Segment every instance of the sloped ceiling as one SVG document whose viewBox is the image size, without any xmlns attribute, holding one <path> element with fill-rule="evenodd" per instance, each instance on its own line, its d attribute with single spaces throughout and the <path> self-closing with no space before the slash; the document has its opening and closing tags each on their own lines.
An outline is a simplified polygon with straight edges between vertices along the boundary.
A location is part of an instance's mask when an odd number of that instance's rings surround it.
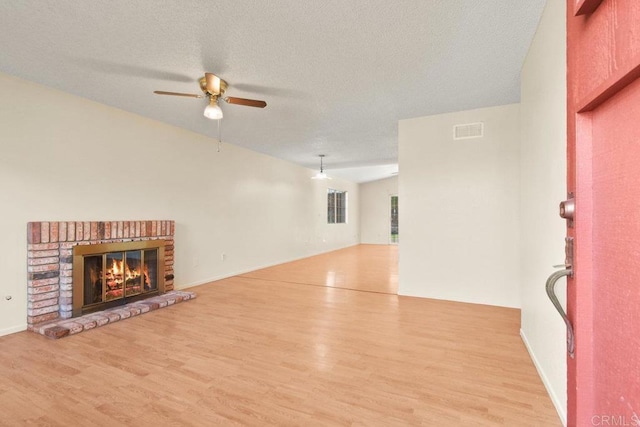
<svg viewBox="0 0 640 427">
<path fill-rule="evenodd" d="M 230 83 L 227 95 L 267 100 L 269 106 L 264 110 L 223 103 L 222 140 L 314 169 L 318 166 L 318 154 L 326 154 L 326 170 L 347 169 L 353 181 L 369 180 L 376 165 L 388 177 L 390 165 L 397 163 L 397 120 L 407 118 L 519 102 L 519 72 L 544 5 L 545 0 L 323 0 L 196 0 L 186 1 L 118 0 L 23 0 L 0 2 L 0 71 L 196 132 L 217 137 L 217 124 L 201 115 L 207 100 L 153 95 L 154 90 L 200 93 L 197 81 L 206 71 L 218 74 Z M 358 168 L 368 172 L 358 178 Z"/>
</svg>

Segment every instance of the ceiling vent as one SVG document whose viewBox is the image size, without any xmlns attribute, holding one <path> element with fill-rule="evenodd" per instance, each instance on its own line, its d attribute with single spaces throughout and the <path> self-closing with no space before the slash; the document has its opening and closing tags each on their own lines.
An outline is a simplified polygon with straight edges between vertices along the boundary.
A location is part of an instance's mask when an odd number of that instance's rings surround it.
<svg viewBox="0 0 640 427">
<path fill-rule="evenodd" d="M 453 136 L 454 140 L 458 140 L 476 138 L 483 138 L 483 122 L 476 122 L 478 123 L 462 124 L 454 125 L 453 130 Z"/>
</svg>

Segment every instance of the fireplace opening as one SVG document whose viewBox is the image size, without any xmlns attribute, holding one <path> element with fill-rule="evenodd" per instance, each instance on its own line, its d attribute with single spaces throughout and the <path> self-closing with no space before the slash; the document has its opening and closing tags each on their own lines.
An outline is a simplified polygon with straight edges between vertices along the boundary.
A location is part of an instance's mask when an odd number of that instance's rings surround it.
<svg viewBox="0 0 640 427">
<path fill-rule="evenodd" d="M 164 293 L 164 240 L 155 240 L 75 246 L 73 252 L 73 317 L 78 316 Z"/>
</svg>

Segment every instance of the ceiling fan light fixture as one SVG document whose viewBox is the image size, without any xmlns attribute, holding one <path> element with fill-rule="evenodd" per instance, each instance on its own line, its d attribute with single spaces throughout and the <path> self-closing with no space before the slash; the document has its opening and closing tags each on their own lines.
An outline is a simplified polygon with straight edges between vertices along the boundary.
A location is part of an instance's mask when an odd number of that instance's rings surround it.
<svg viewBox="0 0 640 427">
<path fill-rule="evenodd" d="M 204 112 L 204 116 L 210 119 L 215 120 L 219 120 L 223 118 L 223 113 L 221 109 L 217 103 L 217 97 L 211 97 L 210 104 L 205 108 Z"/>
</svg>

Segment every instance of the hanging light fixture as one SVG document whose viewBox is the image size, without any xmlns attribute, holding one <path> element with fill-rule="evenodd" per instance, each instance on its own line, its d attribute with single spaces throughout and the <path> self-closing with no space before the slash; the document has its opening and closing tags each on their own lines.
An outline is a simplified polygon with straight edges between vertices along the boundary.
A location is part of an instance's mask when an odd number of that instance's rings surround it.
<svg viewBox="0 0 640 427">
<path fill-rule="evenodd" d="M 320 171 L 313 176 L 312 179 L 320 180 L 324 180 L 331 179 L 324 171 L 323 166 L 323 159 L 326 155 L 322 154 L 320 156 L 319 154 L 320 160 Z"/>
<path fill-rule="evenodd" d="M 210 104 L 205 108 L 204 112 L 204 116 L 210 119 L 215 120 L 219 120 L 223 118 L 223 113 L 217 102 L 217 96 L 210 96 Z"/>
</svg>

